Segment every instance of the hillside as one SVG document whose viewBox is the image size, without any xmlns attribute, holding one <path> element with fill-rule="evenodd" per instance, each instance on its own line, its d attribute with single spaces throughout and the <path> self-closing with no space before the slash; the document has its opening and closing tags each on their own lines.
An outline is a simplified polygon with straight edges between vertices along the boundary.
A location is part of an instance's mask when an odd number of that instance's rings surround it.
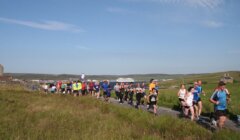
<svg viewBox="0 0 240 140">
<path fill-rule="evenodd" d="M 231 131 L 225 130 L 214 133 L 210 132 L 196 124 L 187 120 L 182 120 L 168 116 L 156 117 L 148 113 L 139 110 L 123 108 L 111 104 L 107 104 L 103 102 L 90 97 L 73 98 L 73 96 L 55 95 L 50 95 L 34 92 L 27 92 L 18 87 L 14 89 L 7 87 L 1 87 L 0 94 L 0 139 L 55 139 L 59 140 L 64 139 L 96 139 L 100 140 L 111 139 L 117 140 L 128 139 L 203 139 L 226 139 L 231 137 L 231 139 L 239 139 L 240 135 Z"/>
<path fill-rule="evenodd" d="M 123 75 L 88 75 L 87 74 L 86 79 L 92 79 L 101 80 L 106 79 L 111 80 L 115 80 L 120 77 L 129 77 L 134 79 L 138 81 L 146 81 L 148 82 L 151 78 L 158 79 L 177 79 L 175 80 L 190 79 L 207 78 L 211 77 L 214 78 L 218 78 L 218 79 L 224 75 L 224 73 L 228 73 L 235 78 L 240 81 L 240 72 L 238 71 L 233 71 L 231 72 L 224 72 L 214 73 L 196 74 L 141 74 Z M 80 78 L 80 75 L 62 74 L 58 75 L 46 74 L 36 74 L 18 73 L 6 73 L 3 75 L 8 76 L 13 76 L 14 78 L 21 79 L 30 80 L 34 79 L 47 80 L 69 80 L 69 78 Z"/>
</svg>

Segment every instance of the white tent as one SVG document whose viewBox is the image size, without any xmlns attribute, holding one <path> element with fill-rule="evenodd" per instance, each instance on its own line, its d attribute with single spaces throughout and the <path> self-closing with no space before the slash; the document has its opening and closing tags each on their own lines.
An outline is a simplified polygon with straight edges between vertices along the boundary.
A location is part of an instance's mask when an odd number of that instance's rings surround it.
<svg viewBox="0 0 240 140">
<path fill-rule="evenodd" d="M 118 82 L 134 82 L 134 79 L 130 78 L 119 78 L 115 81 Z"/>
</svg>

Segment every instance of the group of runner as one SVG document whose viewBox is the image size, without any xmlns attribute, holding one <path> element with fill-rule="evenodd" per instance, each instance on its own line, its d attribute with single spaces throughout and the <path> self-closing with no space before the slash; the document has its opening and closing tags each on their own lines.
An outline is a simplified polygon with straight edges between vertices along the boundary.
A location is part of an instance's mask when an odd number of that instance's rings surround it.
<svg viewBox="0 0 240 140">
<path fill-rule="evenodd" d="M 198 120 L 201 118 L 199 118 L 202 112 L 202 104 L 201 95 L 204 95 L 205 97 L 205 93 L 202 88 L 202 81 L 200 80 L 196 81 L 198 82 L 194 82 L 194 86 L 190 86 L 187 91 L 184 84 L 181 85 L 179 90 L 177 94 L 181 105 L 181 108 L 185 116 L 188 117 L 190 114 L 191 116 L 191 120 L 195 120 L 194 119 Z M 230 98 L 230 94 L 226 87 L 225 88 L 225 83 L 222 81 L 221 80 L 218 84 L 217 88 L 214 91 L 210 99 L 209 98 L 210 102 L 214 104 L 214 114 L 212 118 L 212 122 L 214 125 L 218 125 L 219 129 L 223 127 L 226 120 L 226 117 L 227 105 Z M 217 119 L 217 123 L 216 121 Z"/>
<path fill-rule="evenodd" d="M 105 101 L 110 102 L 109 98 L 111 97 L 111 91 L 114 90 L 116 97 L 120 104 L 126 102 L 138 109 L 140 104 L 147 106 L 148 109 L 152 108 L 154 113 L 157 114 L 157 104 L 159 92 L 159 88 L 157 80 L 151 79 L 148 88 L 145 83 L 123 83 L 125 82 L 117 83 L 111 88 L 109 81 L 105 80 L 100 84 L 98 81 L 92 82 L 94 81 L 87 82 L 83 81 L 63 82 L 60 81 L 50 85 L 44 84 L 43 88 L 46 92 L 50 91 L 52 93 L 72 94 L 75 96 L 91 95 L 100 98 L 101 94 L 101 89 L 103 92 L 103 96 Z M 206 95 L 202 88 L 202 80 L 197 80 L 192 87 L 191 85 L 187 90 L 184 84 L 181 85 L 178 92 L 178 96 L 183 114 L 187 117 L 190 116 L 191 120 L 199 120 L 202 112 L 202 104 L 201 95 Z M 228 100 L 230 97 L 230 93 L 225 87 L 225 82 L 219 82 L 218 87 L 215 89 L 213 94 L 210 99 L 210 102 L 214 104 L 214 119 L 213 121 L 217 120 L 217 123 L 220 128 L 222 128 L 226 120 L 226 113 Z M 136 102 L 134 102 L 134 94 L 135 96 Z"/>
<path fill-rule="evenodd" d="M 84 82 L 86 81 L 82 81 L 78 80 L 80 81 L 69 81 L 65 82 L 59 81 L 55 83 L 48 84 L 44 83 L 42 86 L 42 87 L 46 93 L 54 93 L 69 94 L 73 94 L 75 96 L 85 95 L 89 94 L 98 98 L 99 98 L 100 94 L 100 85 L 98 81 L 94 82 L 95 81 Z"/>
<path fill-rule="evenodd" d="M 149 90 L 150 91 L 146 92 L 147 87 L 145 83 L 139 83 L 135 84 L 131 83 L 116 83 L 116 85 L 114 87 L 115 92 L 117 99 L 121 105 L 124 101 L 126 101 L 131 105 L 136 107 L 134 108 L 139 108 L 139 105 L 145 105 L 149 108 L 147 109 L 153 108 L 154 112 L 155 115 L 157 112 L 158 89 L 159 89 L 157 80 L 151 79 L 150 82 L 149 86 Z M 134 94 L 137 102 L 134 104 L 133 98 L 134 100 Z"/>
</svg>

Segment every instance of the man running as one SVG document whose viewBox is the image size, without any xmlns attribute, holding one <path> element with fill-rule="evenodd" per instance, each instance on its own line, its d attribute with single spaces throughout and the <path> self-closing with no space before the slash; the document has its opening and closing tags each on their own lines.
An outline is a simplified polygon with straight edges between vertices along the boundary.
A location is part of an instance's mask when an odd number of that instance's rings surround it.
<svg viewBox="0 0 240 140">
<path fill-rule="evenodd" d="M 226 120 L 226 116 L 227 112 L 226 113 L 227 107 L 227 98 L 230 97 L 230 93 L 228 91 L 225 87 L 226 84 L 225 83 L 221 81 L 220 83 L 219 81 L 218 87 L 214 92 L 211 97 L 210 100 L 210 102 L 214 104 L 215 116 L 216 116 L 218 121 L 217 122 L 219 128 L 222 129 L 224 125 Z"/>
<path fill-rule="evenodd" d="M 196 119 L 199 120 L 199 104 L 201 107 L 202 104 L 200 96 L 201 91 L 199 87 L 198 86 L 198 82 L 194 82 L 194 91 L 193 95 L 194 93 L 193 103 L 195 111 Z"/>
</svg>

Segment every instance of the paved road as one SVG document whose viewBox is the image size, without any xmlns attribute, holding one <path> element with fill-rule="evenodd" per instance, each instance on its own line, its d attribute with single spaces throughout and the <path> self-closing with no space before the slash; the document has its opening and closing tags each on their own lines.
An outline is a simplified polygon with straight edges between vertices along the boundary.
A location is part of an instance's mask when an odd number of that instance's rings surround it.
<svg viewBox="0 0 240 140">
<path fill-rule="evenodd" d="M 175 110 L 169 109 L 171 108 L 162 107 L 158 107 L 157 115 L 161 116 L 162 115 L 170 115 L 174 117 L 181 118 L 183 118 L 180 116 L 182 116 L 180 112 Z M 199 121 L 196 121 L 198 124 L 212 131 L 218 130 L 217 129 L 217 127 L 216 127 L 210 123 L 210 121 L 209 117 L 201 116 Z M 226 128 L 236 131 L 240 132 L 240 128 L 235 121 L 234 123 L 233 121 L 228 119 L 225 124 L 225 128 Z M 130 108 L 130 107 L 134 108 L 135 107 L 131 105 L 126 102 L 122 103 L 124 104 L 119 104 L 119 103 L 116 99 L 112 98 L 111 97 L 110 102 L 117 105 L 126 107 Z M 147 107 L 143 105 L 140 105 L 139 108 L 143 110 L 148 111 L 152 113 L 153 112 L 150 108 L 150 110 L 147 110 Z"/>
</svg>

